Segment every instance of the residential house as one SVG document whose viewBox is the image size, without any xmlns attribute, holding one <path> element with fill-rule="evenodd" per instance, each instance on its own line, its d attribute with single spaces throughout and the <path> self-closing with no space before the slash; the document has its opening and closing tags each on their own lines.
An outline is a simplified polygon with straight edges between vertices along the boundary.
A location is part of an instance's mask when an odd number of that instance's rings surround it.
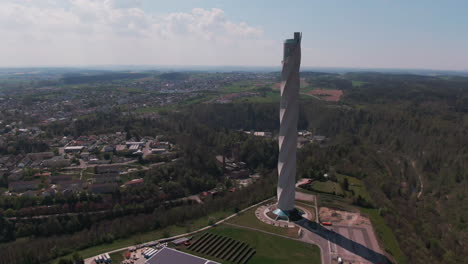
<svg viewBox="0 0 468 264">
<path fill-rule="evenodd" d="M 54 157 L 54 153 L 52 152 L 40 152 L 36 153 L 29 153 L 25 156 L 28 158 L 32 160 L 33 161 L 48 159 Z"/>
<path fill-rule="evenodd" d="M 70 165 L 70 160 L 68 159 L 66 159 L 60 156 L 56 156 L 52 158 L 45 160 L 42 162 L 42 166 L 47 167 L 66 167 Z"/>
<path fill-rule="evenodd" d="M 93 193 L 99 193 L 103 194 L 106 193 L 111 193 L 115 192 L 118 188 L 118 187 L 117 183 L 104 183 L 100 184 L 92 184 L 88 186 L 88 191 L 92 192 Z"/>
<path fill-rule="evenodd" d="M 95 166 L 95 173 L 99 174 L 106 173 L 110 173 L 114 172 L 119 173 L 124 171 L 125 170 L 125 166 L 121 164 L 109 164 L 107 165 L 101 165 Z"/>
<path fill-rule="evenodd" d="M 14 192 L 23 192 L 29 190 L 35 190 L 39 189 L 40 180 L 34 180 L 32 181 L 22 181 L 10 182 L 9 185 L 9 191 Z"/>
</svg>

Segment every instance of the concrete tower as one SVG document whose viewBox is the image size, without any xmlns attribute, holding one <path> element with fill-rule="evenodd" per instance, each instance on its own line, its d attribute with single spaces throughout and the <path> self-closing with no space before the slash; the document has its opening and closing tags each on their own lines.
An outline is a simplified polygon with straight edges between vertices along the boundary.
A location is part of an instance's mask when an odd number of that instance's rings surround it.
<svg viewBox="0 0 468 264">
<path fill-rule="evenodd" d="M 298 113 L 298 102 L 300 83 L 299 73 L 301 57 L 301 33 L 295 31 L 293 39 L 287 39 L 284 43 L 283 66 L 281 76 L 281 91 L 280 114 L 279 148 L 278 167 L 278 177 L 277 196 L 278 202 L 277 206 L 279 210 L 275 213 L 280 216 L 288 213 L 294 209 L 295 191 L 296 163 L 297 135 Z"/>
</svg>

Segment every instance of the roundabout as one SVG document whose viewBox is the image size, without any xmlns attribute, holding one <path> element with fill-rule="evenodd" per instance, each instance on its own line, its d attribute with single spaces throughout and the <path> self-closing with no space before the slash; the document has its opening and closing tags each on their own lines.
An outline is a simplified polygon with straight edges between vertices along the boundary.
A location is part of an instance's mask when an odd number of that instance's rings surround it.
<svg viewBox="0 0 468 264">
<path fill-rule="evenodd" d="M 267 224 L 279 227 L 286 228 L 294 228 L 295 226 L 294 222 L 304 218 L 307 219 L 312 220 L 314 214 L 308 209 L 299 205 L 296 205 L 292 214 L 286 214 L 277 208 L 277 203 L 270 203 L 258 207 L 255 212 L 256 217 L 261 221 Z"/>
</svg>

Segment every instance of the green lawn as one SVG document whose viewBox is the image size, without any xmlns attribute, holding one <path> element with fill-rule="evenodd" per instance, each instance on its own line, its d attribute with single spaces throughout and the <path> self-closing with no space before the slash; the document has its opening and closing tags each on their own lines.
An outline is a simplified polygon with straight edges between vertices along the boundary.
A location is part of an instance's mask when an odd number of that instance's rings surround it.
<svg viewBox="0 0 468 264">
<path fill-rule="evenodd" d="M 319 208 L 320 207 L 327 207 L 332 208 L 337 210 L 350 211 L 356 211 L 356 208 L 354 206 L 350 205 L 350 201 L 340 196 L 334 195 L 333 194 L 321 193 L 311 190 L 309 190 L 301 188 L 296 188 L 296 191 L 302 192 L 304 193 L 317 195 L 318 199 L 317 199 Z"/>
<path fill-rule="evenodd" d="M 352 84 L 353 87 L 358 87 L 362 86 L 362 85 L 367 83 L 368 82 L 360 81 L 354 81 L 353 79 Z"/>
<path fill-rule="evenodd" d="M 340 196 L 344 194 L 349 203 L 354 198 L 360 196 L 367 201 L 372 202 L 372 199 L 367 191 L 365 186 L 363 182 L 359 179 L 349 176 L 340 174 L 336 174 L 338 182 L 328 181 L 323 182 L 319 181 L 314 181 L 312 184 L 312 190 L 305 190 L 301 188 L 299 190 L 303 192 L 309 192 L 314 193 L 314 191 L 318 193 L 322 193 L 321 198 L 331 198 L 327 200 L 340 199 L 337 197 L 329 197 L 322 194 L 328 194 Z M 344 181 L 344 179 L 347 179 L 349 184 L 349 191 L 342 190 L 342 184 Z"/>
<path fill-rule="evenodd" d="M 172 236 L 188 232 L 207 226 L 209 222 L 209 218 L 213 218 L 217 221 L 230 215 L 234 212 L 229 210 L 225 211 L 217 212 L 190 222 L 183 226 L 177 226 L 175 225 L 162 229 L 155 230 L 137 234 L 125 239 L 120 239 L 108 244 L 104 244 L 88 248 L 78 251 L 78 252 L 83 258 L 87 258 L 91 257 L 113 250 L 138 244 L 145 242 L 163 238 L 168 234 Z M 63 256 L 53 261 L 52 263 L 57 263 L 60 258 L 71 258 L 73 253 Z"/>
<path fill-rule="evenodd" d="M 361 212 L 368 216 L 370 218 L 375 231 L 380 240 L 383 241 L 385 247 L 385 251 L 391 254 L 396 260 L 399 264 L 403 264 L 407 263 L 407 258 L 402 252 L 400 248 L 397 240 L 394 234 L 389 226 L 385 222 L 382 216 L 380 216 L 378 209 L 369 209 L 361 208 Z"/>
<path fill-rule="evenodd" d="M 242 82 L 240 83 L 235 83 L 224 87 L 220 89 L 221 92 L 226 93 L 234 93 L 246 91 L 251 90 L 258 88 L 255 85 L 247 83 L 248 82 Z"/>
<path fill-rule="evenodd" d="M 339 183 L 330 181 L 320 182 L 322 181 L 314 181 L 312 184 L 312 188 L 317 191 L 320 192 L 332 194 L 341 195 L 343 194 L 343 191 Z"/>
<path fill-rule="evenodd" d="M 372 199 L 367 191 L 365 186 L 363 182 L 361 180 L 354 177 L 348 176 L 347 175 L 337 174 L 336 176 L 338 180 L 339 184 L 343 182 L 345 178 L 348 179 L 349 186 L 349 190 L 351 190 L 354 192 L 354 196 L 357 197 L 360 195 L 362 197 L 366 200 L 372 202 Z M 352 194 L 351 193 L 347 193 L 347 195 L 352 196 Z"/>
<path fill-rule="evenodd" d="M 256 251 L 255 255 L 250 260 L 247 264 L 282 264 L 286 263 L 303 264 L 309 264 L 320 263 L 320 251 L 317 246 L 298 241 L 259 232 L 252 231 L 225 225 L 222 225 L 208 231 L 211 233 L 227 237 L 247 243 L 251 247 L 253 247 Z M 196 255 L 198 254 L 189 250 L 189 252 Z"/>
</svg>

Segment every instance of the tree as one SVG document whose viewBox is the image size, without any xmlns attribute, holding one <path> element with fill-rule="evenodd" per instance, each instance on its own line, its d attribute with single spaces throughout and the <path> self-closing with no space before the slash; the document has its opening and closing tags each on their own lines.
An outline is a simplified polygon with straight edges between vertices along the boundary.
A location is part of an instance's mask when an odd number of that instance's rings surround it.
<svg viewBox="0 0 468 264">
<path fill-rule="evenodd" d="M 63 228 L 60 222 L 56 217 L 48 217 L 44 226 L 44 233 L 46 236 L 49 235 L 60 234 L 63 230 Z"/>
<path fill-rule="evenodd" d="M 171 181 L 166 183 L 161 187 L 163 187 L 163 191 L 172 198 L 179 198 L 185 196 L 185 191 L 183 187 L 180 183 Z"/>
<path fill-rule="evenodd" d="M 0 242 L 5 242 L 10 241 L 15 239 L 14 226 L 11 222 L 2 218 L 0 218 Z"/>
<path fill-rule="evenodd" d="M 82 257 L 76 252 L 75 252 L 72 257 L 74 264 L 84 264 L 84 261 Z"/>
<path fill-rule="evenodd" d="M 117 203 L 114 207 L 113 210 L 113 214 L 117 216 L 122 215 L 123 213 L 123 209 L 121 205 Z"/>
<path fill-rule="evenodd" d="M 343 188 L 345 191 L 349 191 L 349 182 L 347 177 L 345 177 L 343 181 Z"/>
<path fill-rule="evenodd" d="M 5 217 L 14 217 L 16 213 L 15 210 L 14 210 L 11 208 L 7 209 L 4 213 Z"/>
<path fill-rule="evenodd" d="M 70 218 L 66 223 L 66 231 L 69 233 L 73 233 L 80 230 L 81 225 L 77 217 L 73 215 L 74 216 L 70 216 Z"/>
<path fill-rule="evenodd" d="M 60 259 L 58 263 L 61 264 L 74 264 L 72 260 L 68 259 L 67 259 L 61 258 L 63 259 Z"/>
</svg>

